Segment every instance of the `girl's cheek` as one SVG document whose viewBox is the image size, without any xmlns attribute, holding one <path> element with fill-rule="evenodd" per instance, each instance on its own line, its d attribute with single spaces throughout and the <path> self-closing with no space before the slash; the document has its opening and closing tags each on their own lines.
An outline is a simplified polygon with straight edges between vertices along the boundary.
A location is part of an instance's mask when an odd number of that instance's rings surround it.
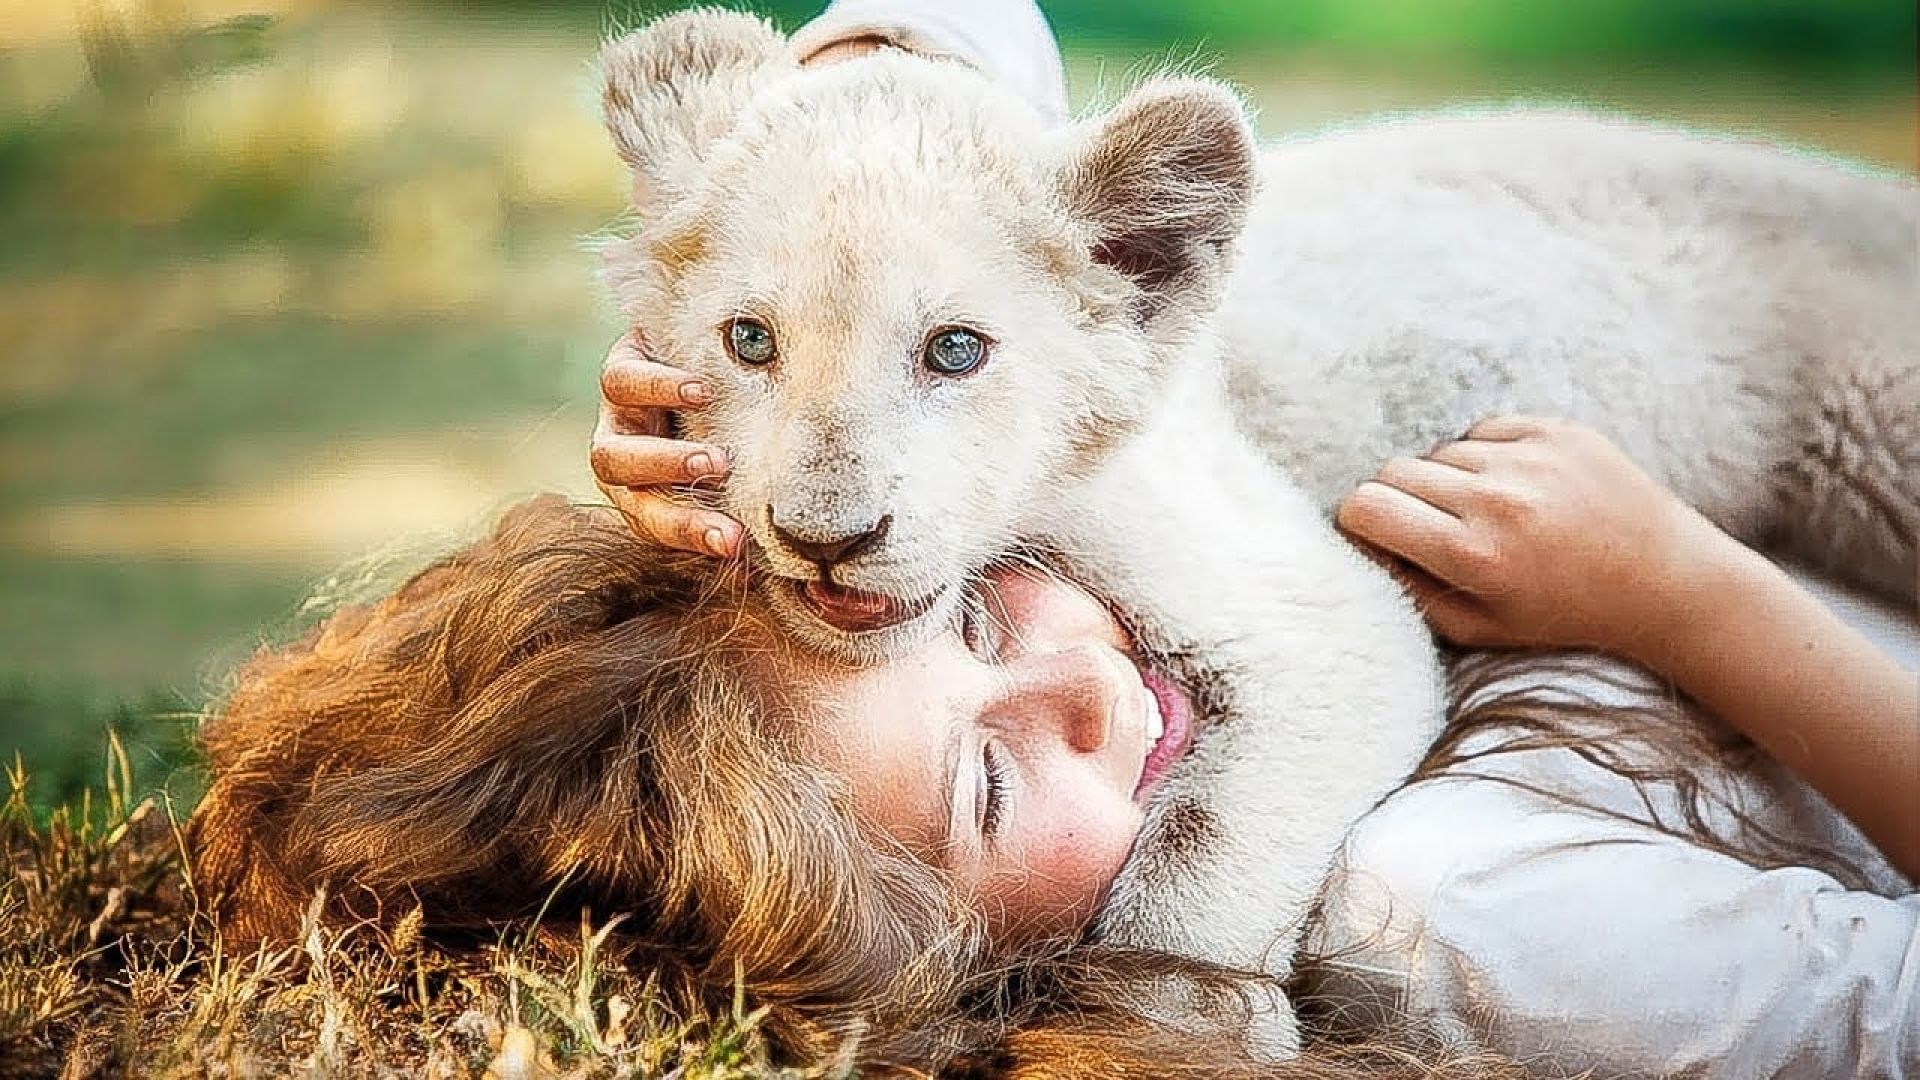
<svg viewBox="0 0 1920 1080">
<path fill-rule="evenodd" d="M 1030 887 L 1063 924 L 1063 931 L 1076 930 L 1097 911 L 1130 852 L 1141 825 L 1140 816 L 1129 807 L 1060 822 L 1062 827 L 1048 837 L 1042 857 L 1034 861 Z"/>
<path fill-rule="evenodd" d="M 1016 834 L 1000 847 L 1001 857 L 981 885 L 994 937 L 1017 942 L 1045 936 L 1071 935 L 1080 932 L 1099 910 L 1144 824 L 1144 812 L 1129 796 L 1102 785 L 1092 770 L 1066 768 L 1030 775 L 1014 819 Z"/>
</svg>

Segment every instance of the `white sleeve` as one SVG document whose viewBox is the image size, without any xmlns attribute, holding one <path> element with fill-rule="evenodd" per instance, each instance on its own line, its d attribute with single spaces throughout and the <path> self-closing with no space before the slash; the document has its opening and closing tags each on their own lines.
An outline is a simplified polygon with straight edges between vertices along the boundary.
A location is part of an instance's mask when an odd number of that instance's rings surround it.
<svg viewBox="0 0 1920 1080">
<path fill-rule="evenodd" d="M 793 35 L 793 45 L 802 58 L 836 41 L 865 36 L 878 37 L 909 51 L 957 59 L 977 69 L 1030 102 L 1049 122 L 1062 123 L 1068 115 L 1065 81 L 1058 47 L 1045 17 L 1034 0 L 833 0 L 827 9 Z"/>
<path fill-rule="evenodd" d="M 1394 1014 L 1414 1017 L 1429 1035 L 1514 1058 L 1551 1075 L 1578 1073 L 1716 1078 L 1815 1077 L 1920 1078 L 1920 895 L 1889 897 L 1846 889 L 1826 874 L 1805 867 L 1763 870 L 1635 823 L 1597 817 L 1497 781 L 1451 778 L 1407 788 L 1377 809 L 1351 835 L 1347 863 L 1330 890 L 1320 949 L 1349 951 L 1331 962 L 1325 994 L 1370 1000 L 1390 1032 Z"/>
</svg>

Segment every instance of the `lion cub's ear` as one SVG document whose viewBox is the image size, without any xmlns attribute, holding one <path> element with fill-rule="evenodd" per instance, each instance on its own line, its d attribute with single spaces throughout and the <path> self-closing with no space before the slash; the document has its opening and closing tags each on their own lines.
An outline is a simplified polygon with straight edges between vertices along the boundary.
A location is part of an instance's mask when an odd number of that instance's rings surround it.
<svg viewBox="0 0 1920 1080">
<path fill-rule="evenodd" d="M 739 110 L 757 88 L 780 73 L 798 69 L 784 38 L 765 21 L 745 14 L 718 10 L 693 10 L 669 16 L 604 45 L 599 58 L 604 80 L 602 100 L 605 122 L 620 155 L 633 168 L 635 203 L 642 211 L 683 194 L 697 181 L 701 165 L 714 144 L 732 128 Z"/>
<path fill-rule="evenodd" d="M 1171 307 L 1190 311 L 1212 307 L 1257 185 L 1256 146 L 1240 99 L 1224 86 L 1204 79 L 1166 78 L 1145 82 L 1091 128 L 1072 153 L 1060 179 L 1069 210 L 1093 230 L 1093 257 L 1129 278 L 1141 291 L 1135 309 L 1143 324 L 1152 322 Z"/>
</svg>

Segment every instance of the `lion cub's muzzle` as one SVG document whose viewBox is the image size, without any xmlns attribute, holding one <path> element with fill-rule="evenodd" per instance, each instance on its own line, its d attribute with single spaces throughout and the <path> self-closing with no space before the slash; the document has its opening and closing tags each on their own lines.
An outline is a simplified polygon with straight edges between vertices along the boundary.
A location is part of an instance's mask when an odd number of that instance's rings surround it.
<svg viewBox="0 0 1920 1080">
<path fill-rule="evenodd" d="M 833 565 L 846 561 L 876 547 L 883 542 L 892 524 L 892 514 L 883 515 L 874 526 L 847 534 L 820 539 L 807 538 L 781 525 L 776 511 L 770 505 L 767 510 L 769 523 L 774 536 L 787 551 L 820 567 L 824 576 L 829 576 Z"/>
<path fill-rule="evenodd" d="M 891 628 L 924 615 L 938 601 L 938 593 L 923 598 L 905 599 L 884 593 L 850 587 L 836 580 L 836 571 L 863 554 L 877 550 L 882 545 L 893 523 L 892 514 L 884 515 L 871 527 L 831 536 L 805 533 L 798 528 L 782 526 L 778 512 L 770 505 L 766 508 L 769 531 L 785 553 L 817 567 L 818 578 L 793 582 L 795 594 L 805 608 L 829 626 L 846 633 L 867 633 Z"/>
</svg>

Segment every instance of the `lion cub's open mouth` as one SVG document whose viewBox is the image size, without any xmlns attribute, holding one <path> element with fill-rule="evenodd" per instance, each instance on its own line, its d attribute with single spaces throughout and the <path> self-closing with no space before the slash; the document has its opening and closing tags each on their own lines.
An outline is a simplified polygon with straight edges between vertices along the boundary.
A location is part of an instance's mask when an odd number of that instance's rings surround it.
<svg viewBox="0 0 1920 1080">
<path fill-rule="evenodd" d="M 859 633 L 886 629 L 914 619 L 931 609 L 939 597 L 938 593 L 916 600 L 907 601 L 884 594 L 848 588 L 823 580 L 795 582 L 795 589 L 803 604 L 828 625 L 847 633 Z"/>
</svg>

